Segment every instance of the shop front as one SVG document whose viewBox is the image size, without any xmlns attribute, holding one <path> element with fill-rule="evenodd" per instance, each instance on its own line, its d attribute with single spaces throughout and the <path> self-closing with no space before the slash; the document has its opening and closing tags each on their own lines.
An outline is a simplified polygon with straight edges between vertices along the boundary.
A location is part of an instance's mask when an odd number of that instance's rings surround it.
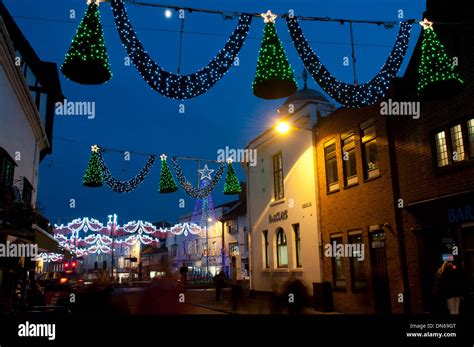
<svg viewBox="0 0 474 347">
<path fill-rule="evenodd" d="M 465 310 L 472 312 L 474 299 L 474 192 L 466 193 L 448 196 L 408 205 L 408 211 L 416 217 L 418 224 L 411 229 L 417 234 L 418 243 L 422 298 L 424 311 L 431 312 L 436 309 L 433 292 L 435 284 L 436 273 L 444 261 L 449 261 L 462 268 L 464 273 L 466 292 L 464 304 Z"/>
</svg>

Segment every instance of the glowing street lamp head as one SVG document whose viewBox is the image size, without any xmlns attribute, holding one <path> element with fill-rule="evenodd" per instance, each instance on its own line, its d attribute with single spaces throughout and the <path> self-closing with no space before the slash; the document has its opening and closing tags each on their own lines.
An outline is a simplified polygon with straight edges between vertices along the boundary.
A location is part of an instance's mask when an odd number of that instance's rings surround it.
<svg viewBox="0 0 474 347">
<path fill-rule="evenodd" d="M 207 220 L 209 221 L 207 222 L 212 222 L 212 218 L 209 217 Z"/>
<path fill-rule="evenodd" d="M 165 13 L 165 17 L 167 18 L 171 18 L 172 16 L 172 11 L 170 9 L 166 9 L 164 13 Z"/>
<path fill-rule="evenodd" d="M 278 123 L 277 122 L 276 128 L 277 132 L 281 134 L 285 134 L 289 132 L 290 128 L 290 126 L 287 122 L 282 121 Z"/>
</svg>

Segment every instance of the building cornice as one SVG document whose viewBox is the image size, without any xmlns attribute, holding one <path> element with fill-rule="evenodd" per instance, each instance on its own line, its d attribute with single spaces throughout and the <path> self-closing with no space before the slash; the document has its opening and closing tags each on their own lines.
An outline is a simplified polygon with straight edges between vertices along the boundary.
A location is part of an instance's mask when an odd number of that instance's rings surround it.
<svg viewBox="0 0 474 347">
<path fill-rule="evenodd" d="M 31 94 L 25 79 L 20 70 L 15 64 L 16 56 L 14 46 L 8 34 L 8 32 L 1 17 L 0 18 L 0 62 L 4 69 L 7 77 L 21 106 L 34 134 L 35 138 L 40 150 L 42 151 L 50 147 L 50 144 L 47 138 L 46 132 L 42 123 L 41 118 Z"/>
</svg>

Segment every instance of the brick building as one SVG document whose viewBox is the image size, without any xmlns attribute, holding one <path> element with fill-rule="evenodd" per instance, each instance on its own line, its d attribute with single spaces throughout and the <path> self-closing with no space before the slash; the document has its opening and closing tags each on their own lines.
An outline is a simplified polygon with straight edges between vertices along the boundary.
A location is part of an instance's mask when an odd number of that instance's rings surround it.
<svg viewBox="0 0 474 347">
<path fill-rule="evenodd" d="M 373 313 L 432 312 L 435 273 L 445 259 L 463 260 L 467 283 L 474 287 L 474 47 L 473 43 L 474 33 L 472 25 L 434 25 L 438 36 L 446 46 L 449 55 L 459 59 L 459 68 L 465 83 L 463 91 L 455 96 L 444 95 L 443 99 L 433 101 L 419 100 L 415 90 L 421 37 L 403 79 L 396 81 L 388 97 L 394 101 L 408 101 L 421 102 L 421 117 L 381 116 L 380 104 L 359 109 L 340 109 L 318 121 L 314 128 L 320 205 L 322 241 L 323 246 L 338 244 L 364 244 L 364 261 L 354 257 L 329 255 L 323 258 L 324 280 L 332 283 L 335 310 L 349 313 Z M 472 4 L 439 2 L 428 1 L 425 17 L 436 22 L 457 22 L 472 21 Z"/>
</svg>

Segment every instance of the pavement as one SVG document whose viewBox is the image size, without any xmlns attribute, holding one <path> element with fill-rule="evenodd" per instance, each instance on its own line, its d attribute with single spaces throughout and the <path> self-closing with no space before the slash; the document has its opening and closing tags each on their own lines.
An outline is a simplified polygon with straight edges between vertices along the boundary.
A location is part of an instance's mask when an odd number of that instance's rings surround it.
<svg viewBox="0 0 474 347">
<path fill-rule="evenodd" d="M 232 303 L 231 288 L 225 288 L 222 292 L 221 300 L 216 301 L 215 294 L 215 289 L 191 289 L 186 291 L 186 302 L 192 305 L 228 314 L 240 314 L 244 315 L 253 314 L 285 314 L 287 313 L 285 309 L 277 310 L 268 297 L 252 297 L 247 294 L 243 294 L 240 298 L 236 312 L 233 310 Z M 333 314 L 335 313 L 320 312 L 308 307 L 304 307 L 301 314 L 307 315 L 328 314 Z"/>
</svg>

